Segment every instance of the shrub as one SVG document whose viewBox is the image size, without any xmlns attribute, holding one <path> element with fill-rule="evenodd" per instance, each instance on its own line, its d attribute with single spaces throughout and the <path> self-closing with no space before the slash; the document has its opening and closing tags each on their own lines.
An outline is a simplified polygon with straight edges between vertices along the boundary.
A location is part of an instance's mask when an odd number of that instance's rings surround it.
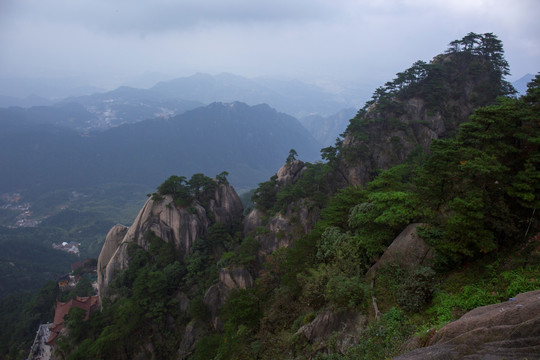
<svg viewBox="0 0 540 360">
<path fill-rule="evenodd" d="M 358 277 L 334 276 L 329 279 L 329 280 L 326 286 L 325 298 L 337 308 L 354 308 L 364 301 L 366 292 L 366 284 Z"/>
<path fill-rule="evenodd" d="M 398 287 L 397 298 L 399 304 L 405 311 L 417 312 L 421 310 L 431 301 L 434 290 L 434 285 L 435 273 L 430 267 L 420 267 L 407 275 Z"/>
</svg>

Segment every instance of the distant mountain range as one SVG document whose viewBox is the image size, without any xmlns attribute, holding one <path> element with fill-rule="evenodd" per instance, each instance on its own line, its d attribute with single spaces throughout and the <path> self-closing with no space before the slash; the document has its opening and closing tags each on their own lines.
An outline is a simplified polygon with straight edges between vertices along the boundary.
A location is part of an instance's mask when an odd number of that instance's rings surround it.
<svg viewBox="0 0 540 360">
<path fill-rule="evenodd" d="M 327 147 L 335 144 L 336 138 L 340 136 L 344 132 L 348 125 L 350 120 L 356 115 L 358 109 L 352 108 L 344 109 L 330 116 L 312 115 L 299 119 L 302 124 L 322 146 Z"/>
<path fill-rule="evenodd" d="M 526 93 L 527 89 L 527 84 L 536 76 L 528 73 L 512 83 L 512 84 L 517 91 L 519 95 L 523 95 Z"/>
<path fill-rule="evenodd" d="M 240 188 L 249 188 L 266 179 L 282 165 L 290 149 L 294 148 L 303 160 L 317 161 L 321 146 L 295 118 L 277 111 L 266 105 L 250 106 L 242 102 L 228 103 L 216 103 L 185 112 L 169 119 L 154 119 L 115 127 L 105 131 L 82 134 L 66 127 L 42 123 L 37 124 L 21 115 L 21 109 L 3 109 L 0 113 L 0 164 L 4 174 L 0 179 L 0 192 L 40 187 L 44 189 L 79 187 L 113 182 L 136 183 L 156 186 L 172 174 L 189 176 L 199 171 L 211 176 L 228 170 L 231 183 Z M 90 116 L 81 105 L 63 104 L 53 109 L 59 112 L 66 107 L 71 106 L 80 113 L 79 122 Z M 1 116 L 3 112 L 12 112 L 7 116 Z"/>
<path fill-rule="evenodd" d="M 367 98 L 371 89 L 365 89 L 363 94 L 359 89 L 338 89 L 309 84 L 296 80 L 286 80 L 267 78 L 250 79 L 236 75 L 224 73 L 216 75 L 198 73 L 192 76 L 159 82 L 151 87 L 146 89 L 123 86 L 111 91 L 103 92 L 96 92 L 91 95 L 74 95 L 61 100 L 53 101 L 40 96 L 17 97 L 18 92 L 8 93 L 0 96 L 0 107 L 18 106 L 28 108 L 34 106 L 64 105 L 68 103 L 76 103 L 84 106 L 87 111 L 94 115 L 93 121 L 85 124 L 92 128 L 102 128 L 116 126 L 125 123 L 132 123 L 158 116 L 169 117 L 197 107 L 215 102 L 229 102 L 238 101 L 253 105 L 266 103 L 280 111 L 298 117 L 302 117 L 313 114 L 328 116 L 348 107 L 357 106 Z M 37 89 L 41 89 L 45 84 L 39 83 Z"/>
</svg>

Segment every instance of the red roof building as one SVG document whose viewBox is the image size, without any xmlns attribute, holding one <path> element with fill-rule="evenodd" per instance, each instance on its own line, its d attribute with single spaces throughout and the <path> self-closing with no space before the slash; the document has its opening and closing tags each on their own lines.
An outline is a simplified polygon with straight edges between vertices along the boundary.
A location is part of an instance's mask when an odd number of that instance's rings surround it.
<svg viewBox="0 0 540 360">
<path fill-rule="evenodd" d="M 75 307 L 80 308 L 86 311 L 86 314 L 84 320 L 88 319 L 90 313 L 98 309 L 99 307 L 99 296 L 91 296 L 89 297 L 76 297 L 64 303 L 58 301 L 55 310 L 54 320 L 50 330 L 50 335 L 46 343 L 49 345 L 54 345 L 54 341 L 60 332 L 64 327 L 64 318 L 69 312 L 71 308 Z"/>
</svg>

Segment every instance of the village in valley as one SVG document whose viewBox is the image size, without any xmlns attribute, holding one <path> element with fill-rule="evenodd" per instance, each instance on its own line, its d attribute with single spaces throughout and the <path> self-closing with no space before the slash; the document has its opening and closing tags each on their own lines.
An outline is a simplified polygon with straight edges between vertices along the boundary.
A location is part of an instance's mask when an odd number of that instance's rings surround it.
<svg viewBox="0 0 540 360">
<path fill-rule="evenodd" d="M 11 225 L 6 226 L 12 228 L 27 227 L 35 227 L 41 222 L 33 218 L 30 208 L 31 207 L 30 203 L 26 202 L 22 202 L 20 193 L 5 193 L 0 196 L 2 203 L 0 209 L 18 213 L 18 214 L 15 218 L 15 223 Z"/>
<path fill-rule="evenodd" d="M 52 214 L 37 217 L 31 210 L 31 204 L 22 200 L 21 194 L 17 192 L 11 193 L 4 193 L 0 195 L 0 210 L 5 210 L 17 214 L 8 218 L 14 218 L 14 222 L 5 219 L 6 224 L 1 224 L 8 228 L 17 228 L 36 227 L 45 219 L 52 215 Z M 59 243 L 52 243 L 52 247 L 53 249 L 80 256 L 80 242 L 72 241 L 67 242 L 66 241 Z M 71 199 L 73 200 L 85 195 L 72 190 Z M 66 204 L 58 206 L 58 210 L 64 210 L 70 207 Z"/>
</svg>

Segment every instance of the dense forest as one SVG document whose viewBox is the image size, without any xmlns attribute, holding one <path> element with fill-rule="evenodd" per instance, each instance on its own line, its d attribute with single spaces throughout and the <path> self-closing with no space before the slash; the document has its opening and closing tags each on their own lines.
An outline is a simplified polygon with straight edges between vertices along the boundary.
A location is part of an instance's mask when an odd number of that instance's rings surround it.
<svg viewBox="0 0 540 360">
<path fill-rule="evenodd" d="M 492 34 L 471 34 L 450 43 L 448 50 L 429 63 L 420 61 L 374 92 L 373 98 L 358 112 L 334 146 L 322 149 L 323 162 L 303 163 L 291 149 L 283 169 L 303 168 L 293 181 L 281 182 L 277 175 L 260 184 L 252 196 L 253 206 L 244 212 L 261 214 L 262 224 L 248 234 L 238 225 L 211 224 L 206 235 L 195 241 L 192 252 L 181 259 L 173 245 L 147 232 L 148 249 L 132 244 L 129 250 L 129 268 L 121 272 L 110 286 L 101 311 L 93 313 L 86 322 L 78 311 L 68 314 L 69 333 L 57 341 L 56 353 L 63 359 L 171 359 L 387 359 L 409 350 L 405 344 L 415 337 L 421 344 L 428 329 L 437 329 L 474 308 L 506 300 L 516 294 L 540 288 L 540 224 L 537 212 L 540 200 L 540 74 L 529 84 L 527 95 L 515 98 L 511 85 L 503 79 L 509 72 L 501 42 Z M 410 268 L 398 260 L 383 264 L 378 261 L 394 239 L 412 223 L 431 251 L 429 260 Z M 188 208 L 215 185 L 211 179 L 199 173 L 189 180 L 175 175 L 166 180 L 151 197 L 158 202 L 165 194 L 174 194 L 175 206 Z M 230 291 L 224 304 L 215 312 L 204 299 L 206 290 L 219 280 L 219 270 L 224 269 L 246 269 L 255 279 L 253 286 Z M 362 327 L 351 332 L 336 331 L 313 340 L 305 332 L 323 316 L 353 320 Z M 422 100 L 425 119 L 436 119 L 443 128 L 436 137 L 424 130 L 430 126 L 411 116 L 411 101 Z M 291 238 L 291 245 L 269 253 L 263 252 L 261 239 L 270 236 L 281 239 Z M 275 217 L 285 218 L 292 231 L 273 231 L 270 224 Z M 373 156 L 373 149 L 383 138 L 389 155 Z M 17 347 L 1 349 L 6 358 L 17 358 Z M 307 213 L 313 222 L 302 229 L 300 215 Z M 14 338 L 2 332 L 2 344 L 14 343 Z M 363 168 L 361 176 L 351 177 L 350 168 Z M 221 173 L 217 181 L 226 182 L 226 173 Z"/>
</svg>

